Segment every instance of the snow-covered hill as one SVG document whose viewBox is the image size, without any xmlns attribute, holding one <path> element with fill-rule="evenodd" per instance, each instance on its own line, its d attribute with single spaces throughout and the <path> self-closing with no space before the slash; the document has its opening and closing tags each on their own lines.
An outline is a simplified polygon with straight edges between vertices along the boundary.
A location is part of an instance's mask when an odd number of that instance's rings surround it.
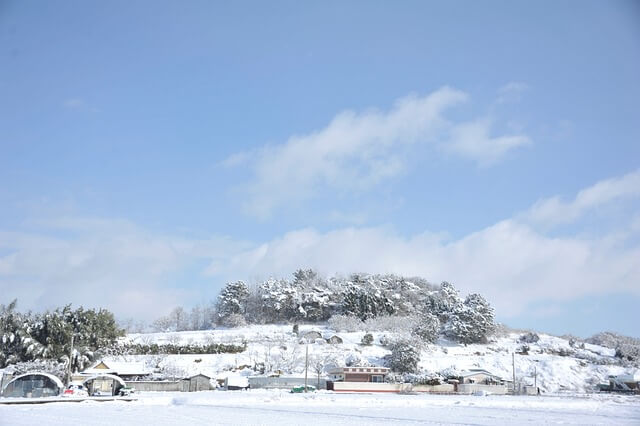
<svg viewBox="0 0 640 426">
<path fill-rule="evenodd" d="M 537 342 L 523 344 L 520 333 L 510 333 L 502 337 L 495 338 L 488 344 L 474 344 L 466 346 L 441 339 L 436 344 L 422 345 L 419 369 L 429 373 L 476 368 L 485 369 L 506 379 L 512 379 L 512 355 L 515 351 L 515 364 L 516 380 L 532 385 L 535 379 L 543 392 L 552 393 L 565 391 L 578 392 L 592 392 L 597 383 L 606 382 L 608 376 L 622 374 L 631 370 L 616 364 L 615 350 L 591 344 L 576 344 L 562 338 L 541 334 Z M 298 376 L 303 374 L 305 347 L 289 325 L 254 325 L 240 328 L 165 333 L 129 334 L 123 342 L 148 344 L 153 343 L 191 344 L 220 343 L 246 343 L 248 349 L 238 354 L 174 355 L 130 355 L 111 358 L 115 360 L 145 361 L 158 377 L 178 377 L 201 373 L 214 377 L 222 378 L 230 374 L 251 375 L 266 371 Z M 374 342 L 368 346 L 360 344 L 365 332 L 337 332 L 326 326 L 301 325 L 298 336 L 316 330 L 325 338 L 338 335 L 343 343 L 331 344 L 319 338 L 309 345 L 310 376 L 315 377 L 316 371 L 334 366 L 357 365 L 384 365 L 384 357 L 391 352 L 384 343 L 397 337 L 391 332 L 373 332 Z"/>
</svg>

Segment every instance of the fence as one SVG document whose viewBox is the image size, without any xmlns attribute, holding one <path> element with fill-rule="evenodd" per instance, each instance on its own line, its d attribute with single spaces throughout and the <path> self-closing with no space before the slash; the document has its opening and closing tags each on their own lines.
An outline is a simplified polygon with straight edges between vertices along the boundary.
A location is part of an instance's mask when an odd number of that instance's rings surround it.
<svg viewBox="0 0 640 426">
<path fill-rule="evenodd" d="M 289 388 L 296 386 L 304 385 L 305 381 L 304 377 L 276 377 L 254 376 L 248 378 L 250 387 L 252 389 L 258 389 L 262 388 L 266 389 Z M 322 378 L 318 381 L 317 376 L 309 376 L 307 380 L 308 385 L 316 386 L 319 389 L 326 389 L 326 379 Z"/>
</svg>

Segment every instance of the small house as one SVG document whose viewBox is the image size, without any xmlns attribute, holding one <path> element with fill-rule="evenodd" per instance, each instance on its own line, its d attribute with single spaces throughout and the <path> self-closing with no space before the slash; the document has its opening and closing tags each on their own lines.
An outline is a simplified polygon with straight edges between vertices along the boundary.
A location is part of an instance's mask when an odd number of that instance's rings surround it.
<svg viewBox="0 0 640 426">
<path fill-rule="evenodd" d="M 475 384 L 492 385 L 496 385 L 504 383 L 504 380 L 500 377 L 493 374 L 483 369 L 472 369 L 460 373 L 459 379 L 459 383 L 464 384 Z"/>
<path fill-rule="evenodd" d="M 362 382 L 383 383 L 385 378 L 389 373 L 389 369 L 384 367 L 343 367 L 330 370 L 328 373 L 330 381 L 337 382 L 341 381 L 348 382 Z"/>
</svg>

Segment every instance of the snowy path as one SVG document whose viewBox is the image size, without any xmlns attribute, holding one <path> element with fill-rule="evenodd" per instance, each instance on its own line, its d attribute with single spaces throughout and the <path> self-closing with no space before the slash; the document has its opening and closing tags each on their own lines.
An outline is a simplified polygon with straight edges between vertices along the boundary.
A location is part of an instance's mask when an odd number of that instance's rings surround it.
<svg viewBox="0 0 640 426">
<path fill-rule="evenodd" d="M 248 392 L 205 392 L 190 394 L 173 393 L 143 394 L 138 402 L 106 402 L 58 403 L 34 406 L 0 406 L 0 425 L 31 425 L 35 424 L 58 425 L 79 424 L 104 425 L 200 425 L 221 424 L 335 425 L 454 424 L 487 425 L 508 424 L 640 424 L 640 398 L 602 395 L 587 397 L 524 397 L 492 396 L 486 397 L 419 395 L 380 395 L 319 393 L 311 395 L 294 395 L 277 391 L 252 391 Z"/>
</svg>

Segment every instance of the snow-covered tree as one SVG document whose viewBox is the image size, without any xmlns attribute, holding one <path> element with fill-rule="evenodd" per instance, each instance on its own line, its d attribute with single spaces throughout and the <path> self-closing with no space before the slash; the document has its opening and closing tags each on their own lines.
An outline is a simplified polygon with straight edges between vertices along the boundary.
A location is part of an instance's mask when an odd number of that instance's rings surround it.
<svg viewBox="0 0 640 426">
<path fill-rule="evenodd" d="M 445 326 L 445 333 L 451 338 L 464 344 L 477 343 L 485 343 L 495 328 L 494 317 L 494 310 L 484 298 L 478 294 L 472 294 L 467 297 L 462 305 L 457 305 L 449 315 L 448 321 Z"/>
<path fill-rule="evenodd" d="M 354 274 L 346 284 L 343 295 L 342 308 L 344 314 L 359 317 L 362 321 L 381 315 L 390 315 L 395 313 L 394 305 L 391 299 L 385 295 L 383 291 L 375 286 L 373 280 L 369 277 Z"/>
<path fill-rule="evenodd" d="M 418 364 L 420 361 L 420 354 L 418 349 L 408 341 L 400 340 L 399 341 L 393 342 L 390 347 L 391 353 L 385 357 L 386 364 L 392 371 L 400 373 L 415 373 L 418 369 Z"/>
<path fill-rule="evenodd" d="M 412 334 L 418 338 L 423 342 L 428 343 L 433 343 L 438 339 L 440 327 L 440 322 L 437 316 L 427 312 L 419 317 L 417 323 L 412 330 Z"/>
<path fill-rule="evenodd" d="M 218 302 L 217 309 L 219 321 L 223 320 L 226 317 L 234 314 L 239 315 L 244 315 L 246 311 L 246 304 L 249 294 L 249 290 L 246 284 L 243 281 L 229 282 L 222 290 L 218 298 Z"/>
</svg>

